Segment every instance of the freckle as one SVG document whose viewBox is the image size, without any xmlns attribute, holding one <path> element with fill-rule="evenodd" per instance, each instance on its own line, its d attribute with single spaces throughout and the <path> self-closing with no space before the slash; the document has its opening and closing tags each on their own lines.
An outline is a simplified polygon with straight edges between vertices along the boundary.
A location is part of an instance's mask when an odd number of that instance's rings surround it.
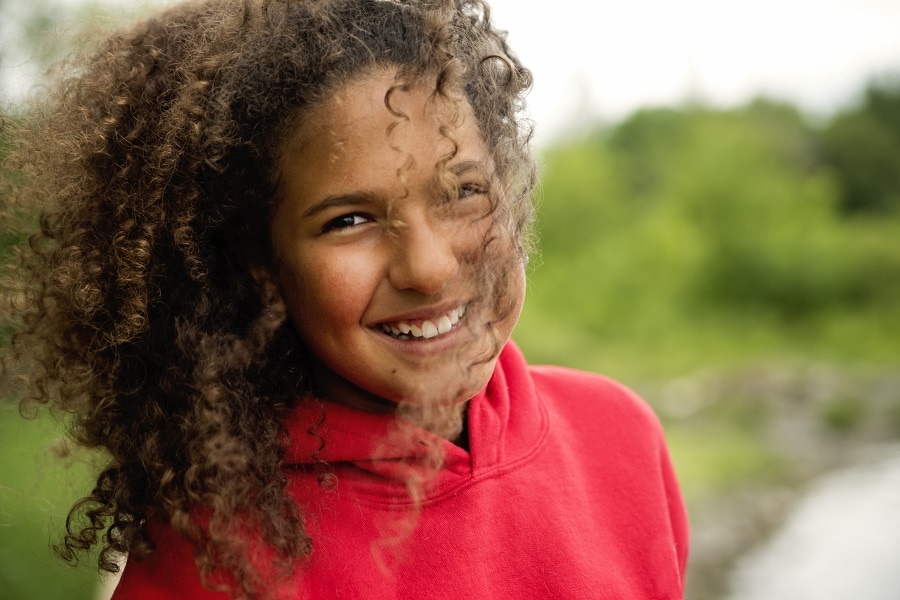
<svg viewBox="0 0 900 600">
<path fill-rule="evenodd" d="M 392 368 L 391 374 L 393 375 L 397 373 L 397 369 L 395 367 L 393 370 Z"/>
</svg>

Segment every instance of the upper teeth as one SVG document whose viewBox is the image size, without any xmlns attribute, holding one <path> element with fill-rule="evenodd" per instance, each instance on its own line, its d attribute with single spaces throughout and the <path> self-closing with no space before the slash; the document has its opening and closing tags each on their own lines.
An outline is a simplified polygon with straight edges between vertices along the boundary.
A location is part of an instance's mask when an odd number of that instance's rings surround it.
<svg viewBox="0 0 900 600">
<path fill-rule="evenodd" d="M 381 330 L 388 334 L 401 339 L 429 339 L 447 333 L 458 323 L 465 313 L 465 305 L 462 305 L 435 319 L 413 322 L 401 321 L 389 324 L 385 323 L 380 325 Z"/>
</svg>

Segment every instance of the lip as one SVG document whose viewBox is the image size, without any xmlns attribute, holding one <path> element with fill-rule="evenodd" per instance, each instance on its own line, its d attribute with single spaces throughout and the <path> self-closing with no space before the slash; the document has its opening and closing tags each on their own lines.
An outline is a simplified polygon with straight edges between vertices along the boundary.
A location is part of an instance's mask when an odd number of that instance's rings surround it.
<svg viewBox="0 0 900 600">
<path fill-rule="evenodd" d="M 462 332 L 469 329 L 462 324 L 462 319 L 453 325 L 450 331 L 430 338 L 416 337 L 410 337 L 402 339 L 389 334 L 382 329 L 382 325 L 397 323 L 402 321 L 411 324 L 438 319 L 456 308 L 469 306 L 467 301 L 443 303 L 398 314 L 376 321 L 366 329 L 384 343 L 406 355 L 416 355 L 420 356 L 435 355 L 451 350 L 459 345 Z"/>
<path fill-rule="evenodd" d="M 389 335 L 377 327 L 367 330 L 380 340 L 399 353 L 408 356 L 417 356 L 423 358 L 427 356 L 435 356 L 458 348 L 462 340 L 461 335 L 465 335 L 468 330 L 465 326 L 457 326 L 446 333 L 432 338 L 400 339 Z"/>
<path fill-rule="evenodd" d="M 401 313 L 376 320 L 366 326 L 372 329 L 378 329 L 380 325 L 394 323 L 402 321 L 421 321 L 439 318 L 452 310 L 461 306 L 467 306 L 469 302 L 465 300 L 457 300 L 443 303 L 436 305 L 416 309 L 405 313 Z"/>
</svg>

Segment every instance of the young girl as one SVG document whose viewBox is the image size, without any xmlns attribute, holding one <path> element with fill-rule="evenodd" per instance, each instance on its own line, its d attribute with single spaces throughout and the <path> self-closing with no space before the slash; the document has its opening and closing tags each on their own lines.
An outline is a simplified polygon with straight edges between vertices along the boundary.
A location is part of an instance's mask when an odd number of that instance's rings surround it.
<svg viewBox="0 0 900 600">
<path fill-rule="evenodd" d="M 185 3 L 108 40 L 95 55 L 71 68 L 15 135 L 7 187 L 24 209 L 40 205 L 42 216 L 11 298 L 20 323 L 6 361 L 7 376 L 19 373 L 29 402 L 51 403 L 69 412 L 74 441 L 109 455 L 95 488 L 71 510 L 61 554 L 68 559 L 98 544 L 101 569 L 123 571 L 116 600 L 194 598 L 681 598 L 687 547 L 685 514 L 658 423 L 644 403 L 622 387 L 600 376 L 551 367 L 529 367 L 509 337 L 521 309 L 534 172 L 521 110 L 530 79 L 479 0 L 211 0 Z"/>
</svg>

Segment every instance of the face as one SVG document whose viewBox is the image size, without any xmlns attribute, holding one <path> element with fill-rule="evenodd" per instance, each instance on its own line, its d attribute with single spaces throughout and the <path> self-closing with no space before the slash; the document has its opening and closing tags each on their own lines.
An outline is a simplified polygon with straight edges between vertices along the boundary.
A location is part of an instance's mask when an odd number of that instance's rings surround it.
<svg viewBox="0 0 900 600">
<path fill-rule="evenodd" d="M 492 164 L 469 105 L 431 98 L 431 88 L 423 85 L 390 94 L 391 108 L 407 117 L 399 119 L 385 107 L 385 96 L 395 82 L 393 72 L 362 77 L 344 86 L 325 104 L 312 111 L 283 152 L 281 199 L 270 218 L 275 270 L 267 275 L 293 324 L 311 354 L 311 376 L 317 392 L 334 401 L 365 407 L 379 402 L 456 403 L 467 400 L 486 384 L 493 370 L 498 350 L 509 336 L 520 312 L 524 289 L 524 270 L 506 228 L 498 226 L 491 213 Z M 486 285 L 485 271 L 497 271 L 503 285 Z M 442 136 L 441 123 L 451 123 Z M 498 311 L 498 298 L 506 308 Z"/>
</svg>

